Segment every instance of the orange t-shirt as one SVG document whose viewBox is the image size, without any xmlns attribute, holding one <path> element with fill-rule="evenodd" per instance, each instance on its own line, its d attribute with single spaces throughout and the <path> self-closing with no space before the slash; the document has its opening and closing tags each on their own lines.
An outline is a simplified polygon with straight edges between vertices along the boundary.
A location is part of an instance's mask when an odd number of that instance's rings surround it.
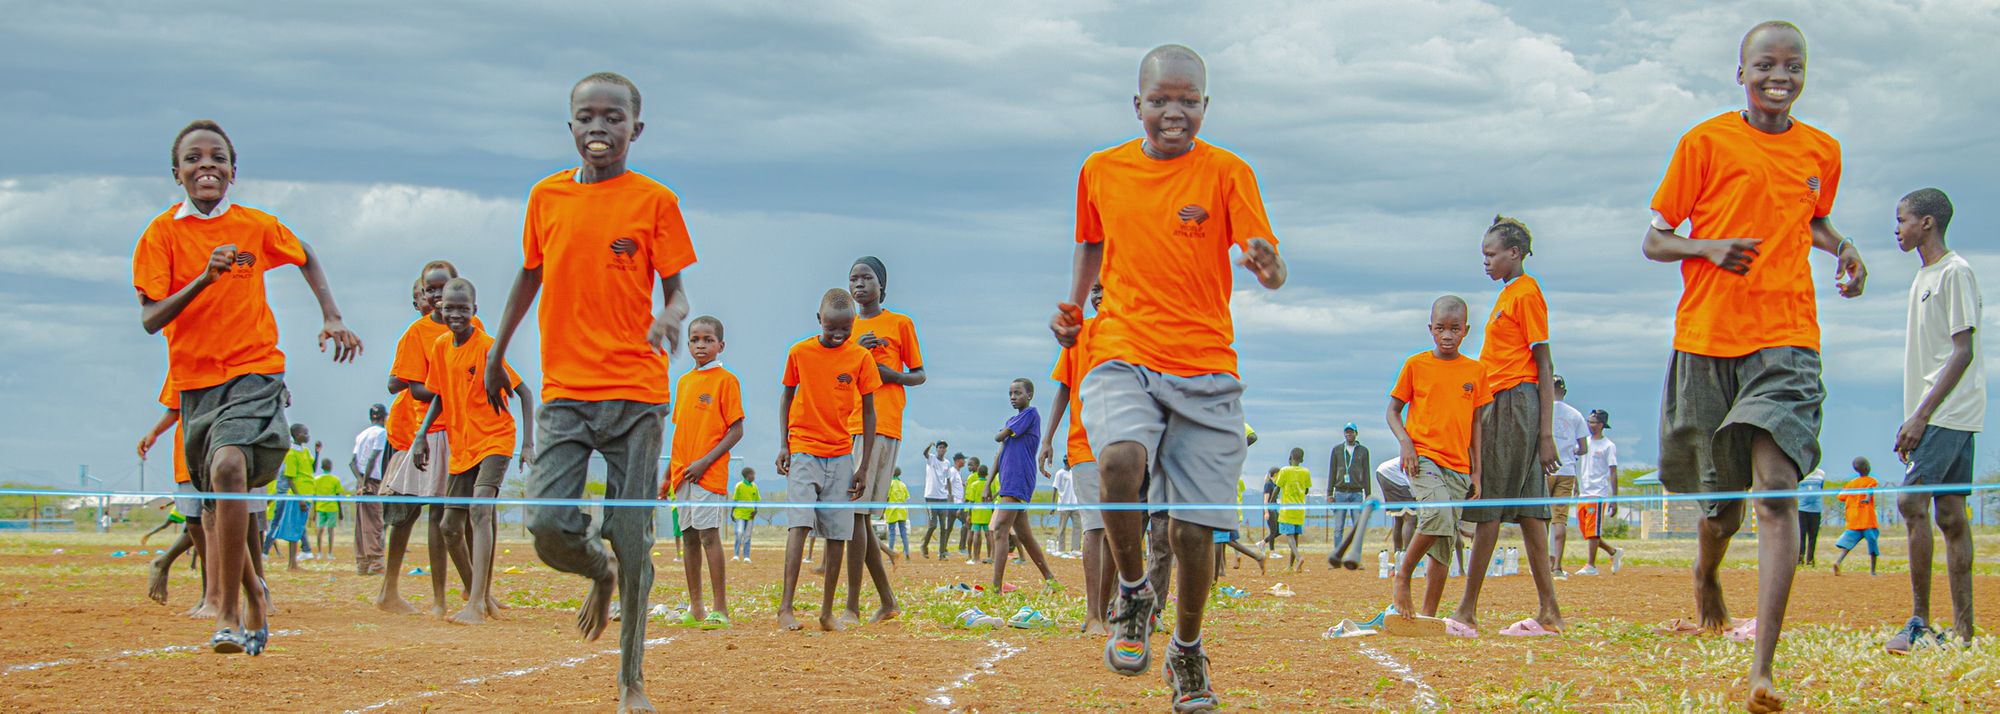
<svg viewBox="0 0 2000 714">
<path fill-rule="evenodd" d="M 1874 488 L 1880 483 L 1870 476 L 1858 475 L 1854 479 L 1843 485 L 1843 492 L 1836 497 L 1844 502 L 1846 526 L 1846 530 L 1863 530 L 1879 528 L 1874 493 L 1846 493 L 1847 490 Z"/>
<path fill-rule="evenodd" d="M 448 331 L 434 340 L 426 356 L 427 378 L 421 382 L 438 396 L 443 409 L 433 426 L 444 426 L 450 444 L 448 470 L 455 475 L 473 469 L 487 456 L 512 456 L 516 443 L 516 424 L 504 397 L 497 410 L 492 407 L 485 393 L 485 370 L 493 338 L 475 325 L 474 332 L 463 345 L 454 345 L 454 338 Z M 518 387 L 522 380 L 510 366 L 503 362 L 509 388 Z"/>
<path fill-rule="evenodd" d="M 277 374 L 285 372 L 285 357 L 278 347 L 277 325 L 267 299 L 264 273 L 277 267 L 303 264 L 307 256 L 299 239 L 273 216 L 257 209 L 235 204 L 214 219 L 176 218 L 178 203 L 152 220 L 140 238 L 133 256 L 133 286 L 149 300 L 164 300 L 203 274 L 215 247 L 235 243 L 239 254 L 231 272 L 205 289 L 162 331 L 168 342 L 170 373 L 176 390 L 185 391 L 213 387 L 245 374 Z"/>
<path fill-rule="evenodd" d="M 1533 276 L 1525 275 L 1506 284 L 1500 293 L 1485 326 L 1484 337 L 1478 359 L 1486 368 L 1489 389 L 1495 394 L 1524 383 L 1537 383 L 1538 373 L 1531 349 L 1533 345 L 1547 342 L 1549 338 L 1547 306 L 1537 280 Z"/>
<path fill-rule="evenodd" d="M 822 345 L 817 335 L 794 344 L 788 351 L 782 384 L 796 389 L 789 416 L 788 447 L 789 453 L 802 453 L 824 458 L 838 457 L 853 452 L 853 440 L 846 427 L 850 412 L 860 410 L 860 395 L 876 393 L 882 383 L 873 357 L 850 338 L 839 347 L 829 348 Z"/>
<path fill-rule="evenodd" d="M 628 400 L 654 404 L 668 403 L 670 383 L 667 355 L 655 353 L 646 337 L 654 318 L 658 279 L 673 276 L 697 261 L 674 191 L 635 170 L 596 184 L 576 183 L 573 168 L 543 179 L 531 189 L 524 228 L 524 269 L 542 268 L 543 285 L 539 312 L 545 401 L 568 399 L 584 401 Z"/>
<path fill-rule="evenodd" d="M 439 336 L 449 335 L 449 328 L 427 316 L 419 316 L 399 338 L 392 361 L 391 375 L 409 382 L 425 382 L 428 375 L 429 352 Z M 416 399 L 407 389 L 395 395 L 385 424 L 387 441 L 392 449 L 405 452 L 411 447 L 415 433 L 429 407 L 429 402 Z M 432 432 L 444 430 L 445 426 L 441 421 L 433 424 Z M 476 315 L 472 320 L 475 327 L 483 330 L 483 324 Z"/>
<path fill-rule="evenodd" d="M 1470 452 L 1476 409 L 1492 402 L 1492 391 L 1486 387 L 1486 370 L 1478 361 L 1462 354 L 1455 360 L 1440 360 L 1432 350 L 1410 356 L 1404 363 L 1391 396 L 1408 405 L 1404 426 L 1419 456 L 1430 458 L 1440 466 L 1461 473 L 1469 473 L 1471 466 Z"/>
<path fill-rule="evenodd" d="M 677 385 L 673 415 L 674 432 L 668 478 L 671 492 L 687 479 L 686 466 L 705 455 L 723 440 L 730 427 L 744 419 L 740 383 L 737 377 L 717 362 L 708 367 L 694 369 L 682 376 Z M 726 451 L 703 473 L 696 475 L 696 484 L 715 494 L 726 494 L 729 477 L 729 457 Z"/>
<path fill-rule="evenodd" d="M 1276 245 L 1251 168 L 1234 154 L 1205 142 L 1196 142 L 1188 153 L 1168 161 L 1151 160 L 1141 150 L 1142 138 L 1091 154 L 1080 171 L 1076 220 L 1076 242 L 1104 244 L 1100 278 L 1104 291 L 1090 367 L 1113 359 L 1181 377 L 1238 372 L 1229 299 L 1233 286 L 1231 246 L 1245 246 L 1251 238 L 1264 238 Z"/>
<path fill-rule="evenodd" d="M 886 343 L 868 350 L 878 364 L 896 371 L 906 371 L 923 368 L 922 356 L 913 322 L 907 316 L 885 310 L 871 318 L 856 318 L 849 341 L 858 341 L 859 337 L 871 331 Z M 904 413 L 907 401 L 904 385 L 884 382 L 875 393 L 876 433 L 878 437 L 901 439 Z M 862 419 L 857 395 L 855 405 L 846 424 L 849 435 L 861 435 Z"/>
<path fill-rule="evenodd" d="M 1811 220 L 1830 215 L 1841 177 L 1840 145 L 1831 136 L 1798 120 L 1783 134 L 1767 134 L 1752 127 L 1735 111 L 1699 123 L 1681 138 L 1650 207 L 1668 225 L 1691 221 L 1688 237 L 1696 239 L 1759 238 L 1758 255 L 1748 275 L 1733 275 L 1700 258 L 1681 261 L 1684 290 L 1676 314 L 1674 349 L 1683 352 L 1721 358 L 1739 357 L 1767 348 L 1788 346 L 1819 350 L 1820 336 L 1809 256 L 1812 249 Z"/>
<path fill-rule="evenodd" d="M 1086 320 L 1076 346 L 1062 349 L 1051 375 L 1051 379 L 1068 387 L 1068 429 L 1066 447 L 1067 458 L 1072 468 L 1079 464 L 1094 462 L 1095 458 L 1090 449 L 1081 411 L 1080 388 L 1081 382 L 1088 370 L 1089 363 L 1083 337 L 1089 333 L 1089 327 L 1095 317 Z"/>
<path fill-rule="evenodd" d="M 184 454 L 184 440 L 180 422 L 177 420 L 174 427 L 172 461 L 171 466 L 175 483 L 187 483 L 191 481 Z M 180 393 L 172 388 L 172 381 L 170 376 L 163 384 L 160 402 L 166 409 L 178 412 L 180 408 Z"/>
</svg>

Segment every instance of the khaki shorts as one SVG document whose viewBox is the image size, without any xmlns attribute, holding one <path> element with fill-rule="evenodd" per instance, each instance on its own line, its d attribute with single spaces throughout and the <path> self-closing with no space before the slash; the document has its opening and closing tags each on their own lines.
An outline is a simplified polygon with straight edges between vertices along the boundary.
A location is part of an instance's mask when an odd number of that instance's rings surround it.
<svg viewBox="0 0 2000 714">
<path fill-rule="evenodd" d="M 1578 476 L 1558 474 L 1548 476 L 1549 490 L 1548 495 L 1552 498 L 1574 498 L 1577 494 Z M 1570 515 L 1572 504 L 1568 502 L 1551 503 L 1553 523 L 1566 523 Z"/>
<path fill-rule="evenodd" d="M 1407 472 L 1413 494 L 1419 503 L 1433 503 L 1463 500 L 1470 494 L 1469 478 L 1465 475 L 1443 468 L 1428 457 L 1418 457 L 1418 469 Z M 1458 525 L 1462 509 L 1454 507 L 1422 507 L 1417 510 L 1417 533 L 1436 537 L 1427 555 L 1448 566 L 1452 561 L 1453 552 L 1460 536 Z"/>
<path fill-rule="evenodd" d="M 859 501 L 880 503 L 887 501 L 889 488 L 896 465 L 900 443 L 899 439 L 884 437 L 878 434 L 874 439 L 874 447 L 869 458 L 869 472 L 866 476 L 865 489 Z M 857 434 L 853 439 L 853 453 L 857 460 L 863 449 L 863 438 Z M 884 515 L 884 508 L 871 508 L 868 513 L 875 518 Z"/>
</svg>

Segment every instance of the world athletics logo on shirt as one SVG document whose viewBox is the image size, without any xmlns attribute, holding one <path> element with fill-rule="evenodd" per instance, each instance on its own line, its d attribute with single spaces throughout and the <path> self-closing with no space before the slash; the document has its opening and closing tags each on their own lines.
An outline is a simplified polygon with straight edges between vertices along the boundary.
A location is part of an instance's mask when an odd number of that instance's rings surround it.
<svg viewBox="0 0 2000 714">
<path fill-rule="evenodd" d="M 1189 204 L 1179 209 L 1177 216 L 1182 223 L 1175 231 L 1175 235 L 1194 238 L 1202 237 L 1205 233 L 1202 227 L 1209 218 L 1208 210 L 1197 204 Z"/>
<path fill-rule="evenodd" d="M 238 251 L 233 261 L 236 269 L 232 271 L 237 277 L 246 279 L 252 277 L 257 258 L 253 251 Z"/>
<path fill-rule="evenodd" d="M 710 405 L 714 402 L 712 394 L 708 393 L 702 393 L 697 398 L 698 402 L 703 405 Z"/>
<path fill-rule="evenodd" d="M 852 384 L 853 378 L 849 373 L 842 373 L 836 376 L 836 380 L 842 385 Z"/>
<path fill-rule="evenodd" d="M 610 268 L 620 270 L 637 270 L 636 258 L 639 248 L 637 241 L 628 237 L 621 237 L 612 241 L 609 245 L 613 258 Z"/>
</svg>

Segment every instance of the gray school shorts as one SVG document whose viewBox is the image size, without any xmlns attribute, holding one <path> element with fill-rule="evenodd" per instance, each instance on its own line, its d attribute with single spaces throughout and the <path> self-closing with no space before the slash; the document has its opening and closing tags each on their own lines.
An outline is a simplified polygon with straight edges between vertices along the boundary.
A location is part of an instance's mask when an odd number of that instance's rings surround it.
<svg viewBox="0 0 2000 714">
<path fill-rule="evenodd" d="M 472 467 L 464 471 L 451 475 L 445 495 L 452 498 L 472 498 L 478 496 L 478 490 L 482 488 L 490 489 L 493 495 L 497 496 L 506 479 L 506 472 L 512 458 L 506 456 L 494 455 L 483 458 Z M 445 509 L 469 510 L 472 504 L 461 502 L 445 504 Z"/>
<path fill-rule="evenodd" d="M 1097 530 L 1104 528 L 1102 509 L 1091 508 L 1101 503 L 1100 472 L 1096 461 L 1072 465 L 1070 469 L 1073 490 L 1077 501 L 1076 510 L 1084 531 Z"/>
<path fill-rule="evenodd" d="M 198 497 L 200 492 L 191 481 L 176 483 L 175 488 L 174 509 L 186 519 L 198 522 L 201 517 L 203 504 L 206 500 Z"/>
<path fill-rule="evenodd" d="M 714 506 L 688 506 L 684 505 L 679 507 L 679 524 L 683 532 L 694 530 L 712 530 L 721 528 L 725 520 L 725 513 L 728 509 L 729 499 L 722 494 L 716 494 L 698 485 L 693 478 L 681 483 L 673 495 L 673 500 L 681 502 L 714 503 Z"/>
<path fill-rule="evenodd" d="M 1911 452 L 1904 485 L 1924 485 L 1971 484 L 1973 475 L 1975 433 L 1934 426 L 1927 427 L 1917 448 Z M 1931 497 L 1945 495 L 1967 495 L 1970 490 L 1942 490 L 1928 493 Z"/>
<path fill-rule="evenodd" d="M 1819 439 L 1825 394 L 1819 353 L 1798 347 L 1775 347 L 1734 358 L 1717 358 L 1675 351 L 1671 359 L 1664 392 L 1660 425 L 1660 479 L 1669 492 L 1744 492 L 1752 487 L 1751 445 L 1756 432 L 1767 432 L 1796 468 L 1799 480 L 1819 465 L 1821 454 Z M 1704 501 L 1707 514 L 1715 517 L 1728 502 L 1724 501 Z"/>
<path fill-rule="evenodd" d="M 282 374 L 248 374 L 233 378 L 220 385 L 181 392 L 184 454 L 192 481 L 199 491 L 213 492 L 209 464 L 215 451 L 226 446 L 238 446 L 246 461 L 246 484 L 251 491 L 267 486 L 277 478 L 290 442 L 289 427 L 284 414 L 285 387 Z"/>
<path fill-rule="evenodd" d="M 1469 494 L 1470 484 L 1468 476 L 1442 467 L 1428 457 L 1418 457 L 1418 469 L 1407 472 L 1416 501 L 1423 504 L 1462 500 Z M 1461 518 L 1461 509 L 1454 507 L 1419 507 L 1417 511 L 1416 533 L 1437 537 L 1426 554 L 1446 566 L 1451 563 L 1456 542 L 1460 537 L 1458 523 Z"/>
<path fill-rule="evenodd" d="M 851 502 L 848 494 L 855 472 L 852 454 L 829 458 L 794 452 L 791 456 L 787 487 L 787 501 L 798 504 L 846 504 Z M 812 528 L 812 536 L 834 541 L 846 541 L 852 538 L 854 509 L 836 505 L 811 508 L 788 508 L 787 528 Z"/>
<path fill-rule="evenodd" d="M 1537 441 L 1540 433 L 1540 415 L 1538 387 L 1533 383 L 1524 383 L 1498 392 L 1486 412 L 1481 445 L 1481 499 L 1545 499 L 1549 495 L 1546 476 L 1539 461 Z M 1463 520 L 1476 523 L 1497 521 L 1513 523 L 1525 518 L 1548 520 L 1551 516 L 1549 505 L 1526 505 L 1464 508 Z"/>
<path fill-rule="evenodd" d="M 1093 453 L 1102 454 L 1114 443 L 1136 442 L 1147 450 L 1150 481 L 1147 499 L 1176 520 L 1217 529 L 1234 529 L 1236 487 L 1248 451 L 1241 403 L 1242 383 L 1229 373 L 1181 377 L 1114 360 L 1098 365 L 1085 376 L 1080 387 L 1084 421 Z M 1173 506 L 1188 504 L 1232 504 L 1232 509 L 1178 509 Z"/>
<path fill-rule="evenodd" d="M 869 460 L 869 472 L 866 476 L 865 486 L 860 500 L 864 502 L 886 502 L 899 451 L 900 440 L 879 435 L 874 438 L 874 447 Z M 863 447 L 863 438 L 857 434 L 853 439 L 853 454 L 859 455 Z M 870 516 L 879 517 L 884 514 L 884 508 L 870 508 Z"/>
</svg>

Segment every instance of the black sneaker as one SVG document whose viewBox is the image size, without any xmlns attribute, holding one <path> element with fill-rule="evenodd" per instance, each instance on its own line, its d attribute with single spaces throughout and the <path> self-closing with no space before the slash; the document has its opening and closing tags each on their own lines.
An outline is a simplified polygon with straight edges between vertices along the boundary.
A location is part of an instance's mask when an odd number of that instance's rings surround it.
<svg viewBox="0 0 2000 714">
<path fill-rule="evenodd" d="M 1885 648 L 1890 654 L 1907 655 L 1914 650 L 1941 643 L 1936 632 L 1927 626 L 1921 618 L 1913 617 L 1885 643 Z"/>
<path fill-rule="evenodd" d="M 1210 685 L 1208 675 L 1209 660 L 1199 647 L 1184 648 L 1177 644 L 1170 644 L 1167 658 L 1163 665 L 1163 672 L 1174 696 L 1173 707 L 1177 714 L 1214 711 L 1219 708 L 1219 702 Z"/>
<path fill-rule="evenodd" d="M 1127 676 L 1142 675 L 1150 666 L 1150 632 L 1159 608 L 1156 594 L 1149 582 L 1134 590 L 1127 590 L 1122 587 L 1112 606 L 1109 621 L 1112 633 L 1105 646 L 1104 662 L 1115 673 Z"/>
</svg>

